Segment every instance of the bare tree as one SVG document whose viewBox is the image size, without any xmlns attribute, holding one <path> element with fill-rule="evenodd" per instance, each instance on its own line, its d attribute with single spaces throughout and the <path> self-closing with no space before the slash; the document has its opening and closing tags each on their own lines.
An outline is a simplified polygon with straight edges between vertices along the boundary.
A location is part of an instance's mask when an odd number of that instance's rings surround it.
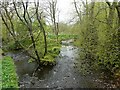
<svg viewBox="0 0 120 90">
<path fill-rule="evenodd" d="M 36 59 L 35 57 L 31 55 L 25 47 L 19 42 L 15 33 L 15 31 L 14 24 L 12 20 L 11 11 L 10 12 L 8 8 L 11 8 L 9 7 L 8 6 L 9 3 L 7 2 L 2 2 L 1 13 L 0 14 L 3 22 L 6 27 L 6 28 L 10 34 L 13 38 L 15 42 L 16 43 L 24 49 L 28 54 L 31 58 Z"/>
<path fill-rule="evenodd" d="M 74 3 L 73 1 L 75 9 L 78 17 L 79 17 L 79 21 L 81 22 L 81 13 L 80 9 L 77 5 L 77 4 L 76 0 L 74 0 Z"/>
<path fill-rule="evenodd" d="M 75 11 L 79 19 L 79 23 L 80 22 L 82 21 L 82 17 L 84 17 L 84 14 L 87 18 L 89 16 L 89 12 L 90 12 L 88 5 L 88 0 L 79 0 L 81 1 L 77 0 L 73 0 L 73 4 L 74 4 Z"/>
<path fill-rule="evenodd" d="M 3 22 L 5 25 L 7 29 L 13 37 L 13 39 L 14 39 L 16 43 L 17 40 L 16 39 L 15 32 L 13 24 L 12 19 L 9 13 L 11 13 L 11 11 L 8 11 L 7 7 L 8 9 L 9 7 L 8 3 L 4 2 L 2 2 L 1 6 L 1 10 L 0 14 Z"/>
<path fill-rule="evenodd" d="M 40 57 L 37 50 L 34 37 L 33 35 L 32 22 L 31 18 L 28 11 L 28 2 L 25 2 L 25 4 L 22 0 L 23 11 L 24 10 L 23 18 L 22 19 L 18 11 L 17 10 L 16 4 L 17 3 L 13 2 L 15 10 L 16 13 L 19 19 L 20 21 L 21 19 L 21 23 L 22 21 L 27 28 L 29 32 L 30 37 L 32 42 L 32 45 L 36 56 L 36 60 L 39 65 L 40 65 Z M 26 14 L 27 16 L 29 18 L 26 18 Z"/>
<path fill-rule="evenodd" d="M 47 1 L 48 4 L 48 6 L 47 6 L 48 9 L 46 9 L 47 14 L 49 19 L 49 17 L 53 27 L 52 28 L 54 34 L 56 35 L 57 38 L 57 41 L 58 41 L 58 33 L 59 33 L 58 23 L 59 24 L 59 11 L 57 7 L 57 0 L 50 0 L 50 1 Z M 58 22 L 57 22 L 57 19 L 58 19 Z M 58 14 L 58 15 L 57 15 Z M 58 18 L 57 17 L 58 17 Z"/>
<path fill-rule="evenodd" d="M 37 2 L 37 6 L 35 2 L 36 14 L 36 15 L 38 22 L 40 26 L 39 26 L 43 33 L 44 37 L 45 48 L 44 57 L 46 55 L 47 51 L 47 43 L 45 30 L 43 25 L 41 21 L 41 17 L 42 11 L 39 15 L 39 0 Z"/>
</svg>

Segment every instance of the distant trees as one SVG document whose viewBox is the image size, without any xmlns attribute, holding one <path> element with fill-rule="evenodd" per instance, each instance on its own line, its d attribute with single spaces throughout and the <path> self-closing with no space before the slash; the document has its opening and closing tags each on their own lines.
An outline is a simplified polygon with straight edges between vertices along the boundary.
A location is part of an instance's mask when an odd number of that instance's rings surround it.
<svg viewBox="0 0 120 90">
<path fill-rule="evenodd" d="M 48 5 L 49 6 L 45 6 L 47 7 L 46 12 L 48 16 L 50 23 L 52 23 L 52 26 L 53 32 L 56 36 L 58 41 L 59 26 L 58 23 L 59 25 L 59 11 L 57 7 L 57 0 L 49 0 L 47 1 Z"/>
<path fill-rule="evenodd" d="M 75 9 L 77 15 L 79 19 L 79 22 L 81 22 L 82 15 L 81 6 L 80 4 L 78 7 L 76 0 L 73 1 L 73 2 Z"/>
<path fill-rule="evenodd" d="M 1 3 L 1 10 L 0 14 L 3 22 L 7 29 L 11 35 L 12 37 L 13 35 L 13 40 L 14 38 L 15 42 L 17 42 L 16 37 L 16 36 L 13 23 L 12 21 L 13 17 L 13 10 L 12 9 L 14 8 L 10 8 L 10 10 L 8 12 L 9 4 L 5 3 Z"/>
</svg>

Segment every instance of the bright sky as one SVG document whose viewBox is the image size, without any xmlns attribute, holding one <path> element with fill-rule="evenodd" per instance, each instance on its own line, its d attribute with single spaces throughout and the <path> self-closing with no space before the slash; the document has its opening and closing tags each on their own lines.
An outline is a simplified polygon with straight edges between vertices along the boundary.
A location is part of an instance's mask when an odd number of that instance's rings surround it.
<svg viewBox="0 0 120 90">
<path fill-rule="evenodd" d="M 60 11 L 59 20 L 62 21 L 68 22 L 71 18 L 72 19 L 73 14 L 72 16 L 74 7 L 72 4 L 73 0 L 58 0 L 58 6 Z"/>
<path fill-rule="evenodd" d="M 57 4 L 60 12 L 59 15 L 59 20 L 60 22 L 63 21 L 67 23 L 71 20 L 72 20 L 75 14 L 74 11 L 74 6 L 72 2 L 75 0 L 72 0 L 57 0 Z M 104 0 L 96 0 L 94 1 L 101 2 L 106 1 Z M 32 1 L 34 2 L 34 0 L 29 0 L 29 1 L 33 2 Z M 27 1 L 28 0 L 23 0 L 23 1 Z M 44 2 L 44 0 L 39 0 L 42 1 Z M 80 0 L 76 0 L 77 1 L 82 1 Z M 6 1 L 8 0 L 4 0 L 2 1 Z M 92 0 L 88 0 L 86 1 L 90 1 Z M 108 1 L 112 1 L 114 0 L 110 0 Z M 85 1 L 87 0 L 82 0 Z M 1 1 L 2 0 L 0 0 L 0 1 Z M 38 0 L 35 0 L 36 1 Z M 120 1 L 120 0 L 119 0 L 119 1 Z"/>
<path fill-rule="evenodd" d="M 60 21 L 68 22 L 73 19 L 75 14 L 74 11 L 74 5 L 71 3 L 75 0 L 57 0 L 58 2 L 58 6 L 60 11 L 59 20 Z M 94 0 L 97 2 L 103 2 L 106 0 Z M 90 1 L 92 0 L 87 0 L 89 2 Z M 79 1 L 81 0 L 77 0 L 75 1 Z M 108 1 L 112 1 L 114 0 L 110 0 Z M 83 1 L 87 1 L 85 0 L 83 0 Z"/>
<path fill-rule="evenodd" d="M 66 22 L 67 23 L 74 18 L 75 12 L 74 11 L 75 11 L 73 3 L 72 3 L 74 0 L 57 0 L 57 5 L 58 5 L 59 11 L 61 12 L 59 13 L 59 21 L 61 22 L 62 21 Z M 98 2 L 102 2 L 106 0 L 93 0 Z M 28 0 L 28 1 L 33 2 L 38 0 Z M 39 0 L 40 2 L 44 2 L 45 0 Z M 81 0 L 75 0 L 80 2 Z M 87 0 L 88 2 L 92 0 Z M 113 0 L 108 0 L 108 1 L 113 1 Z M 7 0 L 3 0 L 3 1 L 7 1 Z M 27 0 L 23 0 L 23 1 L 27 1 Z M 83 0 L 83 1 L 86 1 L 86 0 Z M 1 1 L 1 0 L 0 0 Z M 8 0 L 9 1 L 9 0 Z M 20 0 L 19 1 L 20 1 Z M 120 0 L 119 1 L 120 1 Z"/>
</svg>

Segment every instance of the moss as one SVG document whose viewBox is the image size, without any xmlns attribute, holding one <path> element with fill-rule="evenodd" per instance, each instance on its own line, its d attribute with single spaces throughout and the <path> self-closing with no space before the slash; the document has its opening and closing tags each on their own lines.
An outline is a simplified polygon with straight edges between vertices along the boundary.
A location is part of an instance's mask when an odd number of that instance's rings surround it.
<svg viewBox="0 0 120 90">
<path fill-rule="evenodd" d="M 41 59 L 42 64 L 43 62 L 43 65 L 54 65 L 56 63 L 55 59 L 58 55 L 60 51 L 60 47 L 58 46 L 53 46 L 50 48 L 49 46 L 48 50 L 49 49 L 47 54 L 42 58 Z"/>
<path fill-rule="evenodd" d="M 54 62 L 54 57 L 53 59 L 52 55 L 48 54 L 42 59 L 41 60 L 45 61 Z"/>
<path fill-rule="evenodd" d="M 15 68 L 14 63 L 11 57 L 5 56 L 7 57 L 5 57 L 1 60 L 2 62 L 2 88 L 18 88 L 18 80 Z"/>
<path fill-rule="evenodd" d="M 46 66 L 47 65 L 55 65 L 56 62 L 54 57 L 52 55 L 48 54 L 43 58 L 41 59 L 41 63 Z"/>
</svg>

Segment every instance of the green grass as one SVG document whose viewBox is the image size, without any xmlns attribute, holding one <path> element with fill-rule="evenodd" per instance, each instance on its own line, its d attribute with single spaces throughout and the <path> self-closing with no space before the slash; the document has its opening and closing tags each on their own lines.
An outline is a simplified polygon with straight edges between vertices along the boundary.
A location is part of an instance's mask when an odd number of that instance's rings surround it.
<svg viewBox="0 0 120 90">
<path fill-rule="evenodd" d="M 7 56 L 5 57 L 1 60 L 0 61 L 2 64 L 2 88 L 18 88 L 18 80 L 16 72 L 14 63 L 11 57 Z"/>
<path fill-rule="evenodd" d="M 60 34 L 62 35 L 58 35 L 58 40 L 61 40 L 59 41 L 63 40 L 74 39 L 79 37 L 76 35 L 68 35 Z M 57 37 L 54 35 L 48 35 L 48 38 L 55 39 Z"/>
</svg>

